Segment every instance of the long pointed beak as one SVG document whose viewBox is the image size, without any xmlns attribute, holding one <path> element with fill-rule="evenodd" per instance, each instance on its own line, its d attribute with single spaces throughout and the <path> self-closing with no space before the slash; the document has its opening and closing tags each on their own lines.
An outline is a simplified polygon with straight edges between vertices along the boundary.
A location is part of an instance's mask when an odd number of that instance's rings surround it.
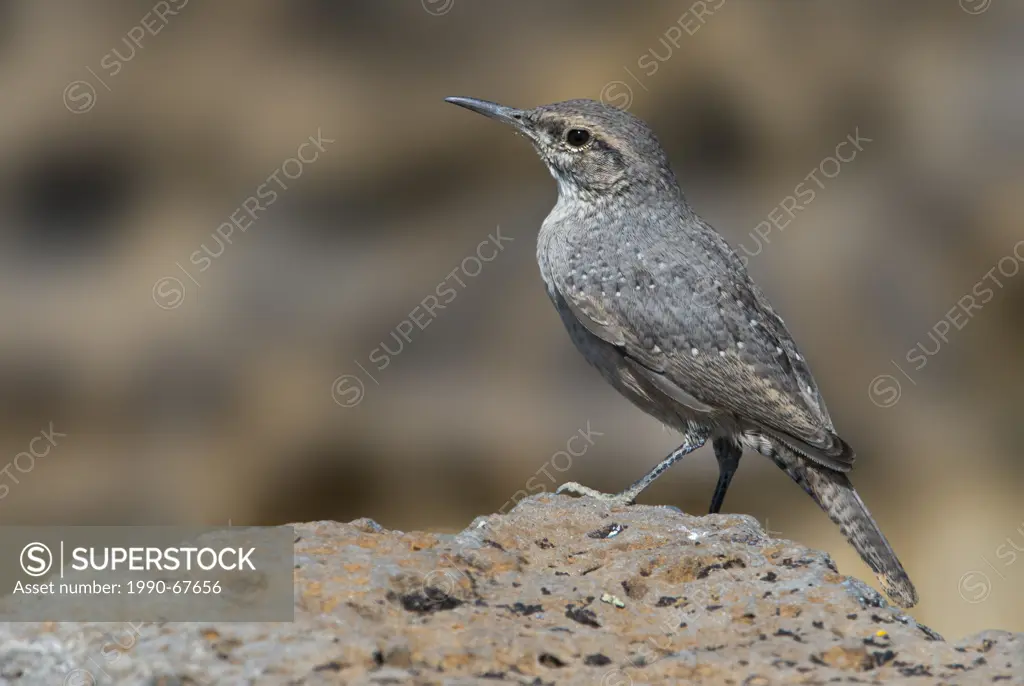
<svg viewBox="0 0 1024 686">
<path fill-rule="evenodd" d="M 523 111 L 488 101 L 474 98 L 462 97 L 447 97 L 445 101 L 507 124 L 519 131 L 526 132 L 526 128 L 523 119 Z"/>
</svg>

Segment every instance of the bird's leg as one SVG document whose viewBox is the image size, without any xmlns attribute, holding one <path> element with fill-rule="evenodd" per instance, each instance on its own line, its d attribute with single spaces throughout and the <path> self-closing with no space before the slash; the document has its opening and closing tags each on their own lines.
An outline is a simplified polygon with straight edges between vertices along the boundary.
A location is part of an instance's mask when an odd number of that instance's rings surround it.
<svg viewBox="0 0 1024 686">
<path fill-rule="evenodd" d="M 719 477 L 709 510 L 710 514 L 717 514 L 720 510 L 730 483 L 737 469 L 742 452 L 742 447 L 729 438 L 722 437 L 714 439 L 713 446 L 715 455 L 718 462 L 720 472 Z"/>
<path fill-rule="evenodd" d="M 639 494 L 655 481 L 658 477 L 677 461 L 686 455 L 696 450 L 705 444 L 708 438 L 708 431 L 692 429 L 685 434 L 683 443 L 646 474 L 624 491 L 616 494 L 607 494 L 571 481 L 556 488 L 556 493 L 566 493 L 574 495 L 591 497 L 614 504 L 628 505 L 634 503 Z"/>
</svg>

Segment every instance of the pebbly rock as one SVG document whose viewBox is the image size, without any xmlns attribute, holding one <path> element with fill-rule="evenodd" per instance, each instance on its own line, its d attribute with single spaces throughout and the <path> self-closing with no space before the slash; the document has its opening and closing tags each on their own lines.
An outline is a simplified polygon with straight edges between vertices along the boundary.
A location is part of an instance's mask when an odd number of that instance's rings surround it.
<svg viewBox="0 0 1024 686">
<path fill-rule="evenodd" d="M 758 685 L 804 683 L 1024 684 L 1024 635 L 990 630 L 951 644 L 898 609 L 863 582 L 839 574 L 829 556 L 789 541 L 769 538 L 752 517 L 734 515 L 689 516 L 669 507 L 615 507 L 593 500 L 542 494 L 525 500 L 507 515 L 480 517 L 458 535 L 389 531 L 366 519 L 350 523 L 318 522 L 296 525 L 294 623 L 201 623 L 112 625 L 96 623 L 21 623 L 0 625 L 0 681 L 20 686 L 109 684 L 186 686 L 222 684 L 457 684 L 484 683 L 637 685 L 671 683 Z"/>
</svg>

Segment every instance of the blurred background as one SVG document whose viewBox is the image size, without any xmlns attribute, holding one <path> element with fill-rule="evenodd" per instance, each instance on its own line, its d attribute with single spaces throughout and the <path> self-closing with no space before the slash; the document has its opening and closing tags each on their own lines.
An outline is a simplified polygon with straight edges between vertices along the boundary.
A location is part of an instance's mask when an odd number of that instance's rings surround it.
<svg viewBox="0 0 1024 686">
<path fill-rule="evenodd" d="M 526 142 L 493 122 L 443 103 L 445 95 L 475 96 L 524 107 L 578 97 L 602 98 L 651 122 L 693 206 L 735 245 L 809 357 L 838 429 L 860 454 L 853 478 L 917 584 L 923 601 L 913 614 L 951 639 L 986 628 L 1024 630 L 1024 465 L 1020 456 L 1024 313 L 1020 199 L 1024 190 L 1024 87 L 1021 80 L 1024 5 L 1008 0 L 761 2 L 734 0 L 633 3 L 607 1 L 313 0 L 41 2 L 6 0 L 0 8 L 0 524 L 276 523 L 369 516 L 389 528 L 455 530 L 543 486 L 573 479 L 610 492 L 628 485 L 676 445 L 678 438 L 619 398 L 575 352 L 544 292 L 534 258 L 536 232 L 555 199 L 555 184 Z M 753 514 L 775 535 L 831 551 L 843 572 L 874 579 L 822 512 L 766 459 L 746 456 L 723 510 Z M 706 512 L 718 471 L 709 447 L 669 471 L 640 501 Z"/>
</svg>

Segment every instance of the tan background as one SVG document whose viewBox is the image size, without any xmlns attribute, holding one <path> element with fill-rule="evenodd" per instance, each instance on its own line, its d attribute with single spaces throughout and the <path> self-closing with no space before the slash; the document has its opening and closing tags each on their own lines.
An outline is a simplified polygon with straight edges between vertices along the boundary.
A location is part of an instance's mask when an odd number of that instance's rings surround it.
<svg viewBox="0 0 1024 686">
<path fill-rule="evenodd" d="M 854 478 L 918 585 L 923 600 L 915 615 L 951 639 L 986 627 L 1024 630 L 1024 462 L 1021 459 L 1023 276 L 1001 278 L 992 299 L 954 327 L 920 371 L 904 359 L 914 345 L 936 349 L 929 332 L 1023 237 L 1021 42 L 1024 5 L 1011 0 L 921 0 L 920 2 L 707 2 L 715 13 L 696 18 L 688 3 L 481 0 L 167 2 L 179 13 L 156 23 L 150 1 L 87 3 L 22 1 L 0 5 L 0 523 L 271 523 L 370 516 L 390 528 L 461 528 L 475 515 L 496 511 L 587 424 L 599 435 L 564 475 L 609 491 L 626 485 L 671 449 L 677 440 L 604 386 L 574 351 L 547 300 L 533 260 L 535 232 L 554 201 L 554 184 L 525 142 L 497 125 L 443 103 L 444 95 L 474 95 L 523 106 L 604 93 L 651 122 L 697 209 L 735 244 L 755 247 L 749 233 L 854 129 L 872 140 L 783 232 L 774 232 L 749 267 L 799 340 L 828 399 L 838 429 L 859 450 Z M 871 576 L 800 489 L 765 460 L 748 454 L 725 503 L 725 509 L 757 516 L 779 535 L 832 551 L 843 572 Z M 373 381 L 357 366 L 498 226 L 514 240 Z M 209 235 L 318 129 L 335 141 L 204 273 L 188 262 L 201 243 L 215 247 Z M 717 470 L 708 448 L 667 473 L 642 499 L 695 512 L 707 509 Z M 868 385 L 880 374 L 900 380 L 902 394 L 891 408 L 873 402 Z M 38 460 L 12 465 L 42 429 L 66 433 Z M 154 300 L 154 283 L 179 278 L 184 291 L 177 308 L 163 309 Z M 141 46 L 111 77 L 111 50 L 128 56 L 143 20 L 159 33 L 142 33 Z M 365 396 L 334 380 L 349 373 L 365 383 Z M 891 379 L 880 381 L 874 401 L 895 398 Z M 200 283 L 197 288 L 176 266 L 180 261 Z"/>
</svg>

